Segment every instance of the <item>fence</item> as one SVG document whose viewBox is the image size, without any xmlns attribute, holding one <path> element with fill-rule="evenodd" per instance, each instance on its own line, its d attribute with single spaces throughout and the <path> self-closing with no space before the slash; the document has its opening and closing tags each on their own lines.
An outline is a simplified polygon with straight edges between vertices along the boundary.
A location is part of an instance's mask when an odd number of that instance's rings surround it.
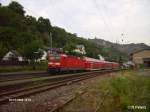
<svg viewBox="0 0 150 112">
<path fill-rule="evenodd" d="M 21 66 L 29 64 L 27 61 L 0 61 L 0 66 L 20 66 L 23 65 Z"/>
</svg>

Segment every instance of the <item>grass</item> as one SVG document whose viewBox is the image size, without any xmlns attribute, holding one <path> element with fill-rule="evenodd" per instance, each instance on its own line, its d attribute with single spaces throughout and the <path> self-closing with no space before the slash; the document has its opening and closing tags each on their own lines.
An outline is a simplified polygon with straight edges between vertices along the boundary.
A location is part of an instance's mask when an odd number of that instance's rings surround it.
<svg viewBox="0 0 150 112">
<path fill-rule="evenodd" d="M 149 96 L 150 90 L 150 78 L 148 77 L 140 76 L 136 75 L 139 73 L 135 72 L 128 72 L 130 73 L 126 73 L 125 76 L 121 76 L 116 78 L 116 79 L 110 81 L 111 87 L 111 92 L 114 99 L 116 98 L 117 99 L 113 101 L 119 101 L 116 103 L 118 103 L 123 111 L 128 111 L 128 106 L 145 106 L 150 109 L 149 107 L 150 105 L 150 94 Z M 137 110 L 133 110 L 134 112 L 139 111 Z"/>
<path fill-rule="evenodd" d="M 89 84 L 84 95 L 80 96 L 79 96 L 71 103 L 62 109 L 62 111 L 67 112 L 71 112 L 77 110 L 75 109 L 80 110 L 88 112 L 150 112 L 150 77 L 146 77 L 138 74 L 142 73 L 142 71 L 138 72 L 134 71 L 127 71 L 123 72 L 120 72 L 114 75 L 107 77 L 102 80 L 98 80 L 91 84 Z M 146 110 L 144 109 L 133 109 L 132 105 L 133 106 L 146 106 Z"/>
<path fill-rule="evenodd" d="M 41 63 L 36 63 L 35 65 L 31 64 L 26 65 L 22 65 L 18 66 L 20 65 L 16 66 L 8 66 L 0 67 L 0 73 L 11 72 L 27 71 L 46 71 L 47 69 L 47 62 L 43 62 Z"/>
</svg>

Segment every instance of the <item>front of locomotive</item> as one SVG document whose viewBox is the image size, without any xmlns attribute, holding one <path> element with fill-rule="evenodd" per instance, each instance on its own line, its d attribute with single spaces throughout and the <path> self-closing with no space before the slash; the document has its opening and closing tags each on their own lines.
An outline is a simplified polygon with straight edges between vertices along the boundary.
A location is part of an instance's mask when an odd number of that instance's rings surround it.
<svg viewBox="0 0 150 112">
<path fill-rule="evenodd" d="M 61 66 L 61 54 L 56 52 L 51 52 L 53 53 L 48 53 L 48 71 L 51 72 L 55 71 L 59 71 Z"/>
</svg>

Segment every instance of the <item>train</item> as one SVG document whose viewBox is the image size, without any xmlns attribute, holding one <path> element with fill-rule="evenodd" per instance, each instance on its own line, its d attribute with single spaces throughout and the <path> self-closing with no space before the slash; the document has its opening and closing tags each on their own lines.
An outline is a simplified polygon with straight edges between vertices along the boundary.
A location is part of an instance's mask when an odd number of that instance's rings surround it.
<svg viewBox="0 0 150 112">
<path fill-rule="evenodd" d="M 48 70 L 49 72 L 53 72 L 70 71 L 89 71 L 96 70 L 113 69 L 119 69 L 119 64 L 115 62 L 104 61 L 88 57 L 81 57 L 77 56 L 69 55 L 62 53 L 60 54 L 56 53 L 52 53 L 48 55 Z"/>
</svg>

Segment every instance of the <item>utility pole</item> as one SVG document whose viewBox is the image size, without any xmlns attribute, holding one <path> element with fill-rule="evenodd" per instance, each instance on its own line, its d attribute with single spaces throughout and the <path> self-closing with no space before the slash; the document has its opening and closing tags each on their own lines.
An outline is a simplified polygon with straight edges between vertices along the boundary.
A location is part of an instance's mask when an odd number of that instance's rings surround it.
<svg viewBox="0 0 150 112">
<path fill-rule="evenodd" d="M 50 50 L 51 48 L 50 52 L 52 53 L 52 33 L 50 31 L 50 44 L 51 42 Z"/>
</svg>

